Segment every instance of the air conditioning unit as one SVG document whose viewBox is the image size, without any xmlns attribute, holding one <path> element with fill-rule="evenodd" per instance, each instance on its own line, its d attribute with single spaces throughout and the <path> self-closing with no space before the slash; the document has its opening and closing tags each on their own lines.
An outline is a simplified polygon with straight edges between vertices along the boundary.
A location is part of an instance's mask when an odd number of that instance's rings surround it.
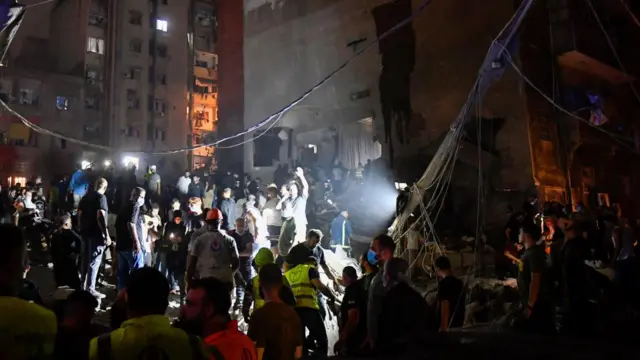
<svg viewBox="0 0 640 360">
<path fill-rule="evenodd" d="M 128 72 L 124 72 L 126 73 L 123 73 L 123 77 L 126 79 L 131 79 L 133 78 L 132 73 Z"/>
<path fill-rule="evenodd" d="M 165 115 L 165 113 L 161 111 L 162 112 L 156 112 L 156 115 L 160 117 L 164 117 Z"/>
</svg>

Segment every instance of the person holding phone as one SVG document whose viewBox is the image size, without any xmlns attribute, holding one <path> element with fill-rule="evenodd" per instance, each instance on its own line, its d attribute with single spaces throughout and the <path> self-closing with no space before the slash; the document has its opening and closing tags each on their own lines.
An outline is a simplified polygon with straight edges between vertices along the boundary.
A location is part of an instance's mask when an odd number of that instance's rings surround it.
<svg viewBox="0 0 640 360">
<path fill-rule="evenodd" d="M 179 285 L 184 282 L 184 273 L 186 266 L 186 249 L 187 245 L 185 235 L 186 231 L 186 227 L 182 219 L 182 214 L 181 210 L 175 210 L 172 216 L 172 221 L 165 225 L 161 243 L 156 243 L 156 247 L 158 251 L 158 255 L 156 264 L 156 268 L 166 276 L 172 286 L 172 292 L 176 293 L 183 287 Z"/>
</svg>

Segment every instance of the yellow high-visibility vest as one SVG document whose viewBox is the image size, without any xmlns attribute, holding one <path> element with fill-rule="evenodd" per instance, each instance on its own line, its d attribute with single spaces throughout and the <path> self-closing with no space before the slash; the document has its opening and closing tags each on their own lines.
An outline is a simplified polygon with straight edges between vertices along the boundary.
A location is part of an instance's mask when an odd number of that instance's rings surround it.
<svg viewBox="0 0 640 360">
<path fill-rule="evenodd" d="M 304 307 L 319 310 L 319 307 L 317 294 L 317 290 L 310 280 L 308 273 L 310 268 L 315 268 L 315 266 L 302 264 L 304 265 L 299 265 L 289 270 L 284 274 L 289 283 L 296 300 L 296 307 Z"/>
<path fill-rule="evenodd" d="M 260 292 L 260 287 L 259 278 L 260 277 L 256 276 L 252 279 L 253 293 L 254 302 L 253 309 L 254 311 L 260 308 L 265 305 L 265 300 L 261 297 Z"/>
</svg>

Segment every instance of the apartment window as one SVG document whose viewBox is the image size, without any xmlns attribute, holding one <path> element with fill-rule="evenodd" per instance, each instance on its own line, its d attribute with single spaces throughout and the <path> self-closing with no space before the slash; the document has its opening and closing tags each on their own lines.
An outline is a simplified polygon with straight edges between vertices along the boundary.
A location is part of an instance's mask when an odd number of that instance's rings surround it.
<svg viewBox="0 0 640 360">
<path fill-rule="evenodd" d="M 93 80 L 99 80 L 99 71 L 100 70 L 87 68 L 86 71 L 86 79 Z"/>
<path fill-rule="evenodd" d="M 208 68 L 208 64 L 207 61 L 201 60 L 196 60 L 195 62 L 195 66 L 197 67 Z"/>
<path fill-rule="evenodd" d="M 133 25 L 142 25 L 143 14 L 141 12 L 132 10 L 132 11 L 129 12 L 129 23 Z"/>
<path fill-rule="evenodd" d="M 104 39 L 101 39 L 92 37 L 88 37 L 87 40 L 87 52 L 99 54 L 104 54 Z"/>
<path fill-rule="evenodd" d="M 160 129 L 156 129 L 155 132 L 155 139 L 160 141 L 164 141 L 166 137 L 166 133 L 165 130 Z"/>
<path fill-rule="evenodd" d="M 200 25 L 204 27 L 208 27 L 212 25 L 213 21 L 212 20 L 212 16 L 206 12 L 201 10 L 198 10 L 196 14 L 196 20 Z"/>
<path fill-rule="evenodd" d="M 127 108 L 130 109 L 139 109 L 139 99 L 138 95 L 136 91 L 131 89 L 127 89 Z"/>
<path fill-rule="evenodd" d="M 100 128 L 96 126 L 97 127 L 84 126 L 83 129 L 83 135 L 82 133 L 83 140 L 88 141 L 94 140 L 100 137 Z"/>
<path fill-rule="evenodd" d="M 95 97 L 86 97 L 85 100 L 85 109 L 98 109 L 99 105 L 98 99 Z"/>
<path fill-rule="evenodd" d="M 38 147 L 38 143 L 39 135 L 37 132 L 33 131 L 31 131 L 29 136 L 28 145 L 34 147 Z"/>
<path fill-rule="evenodd" d="M 138 54 L 142 52 L 142 40 L 138 39 L 130 39 L 129 44 L 129 49 L 131 52 L 138 53 Z"/>
<path fill-rule="evenodd" d="M 66 145 L 67 145 L 66 139 L 60 139 L 60 148 L 62 149 L 66 149 Z"/>
<path fill-rule="evenodd" d="M 208 108 L 203 108 L 202 110 L 198 110 L 194 112 L 194 118 L 195 122 L 194 126 L 197 128 L 200 128 L 205 126 L 205 124 L 209 124 L 211 120 L 210 115 L 212 112 L 212 110 Z"/>
<path fill-rule="evenodd" d="M 13 94 L 12 88 L 12 84 L 11 80 L 7 79 L 0 79 L 0 99 L 1 99 L 6 102 L 10 102 Z"/>
<path fill-rule="evenodd" d="M 212 91 L 210 91 L 210 86 L 204 85 L 197 85 L 197 83 L 194 87 L 194 92 L 201 94 L 208 94 Z"/>
<path fill-rule="evenodd" d="M 157 83 L 161 85 L 166 85 L 166 75 L 164 74 L 158 74 L 157 77 Z"/>
<path fill-rule="evenodd" d="M 28 89 L 22 88 L 24 89 L 20 89 L 20 92 L 19 103 L 23 105 L 37 105 L 38 101 L 38 98 L 36 92 L 32 89 Z"/>
<path fill-rule="evenodd" d="M 102 27 L 103 24 L 105 19 L 103 16 L 95 14 L 89 14 L 89 17 L 88 24 L 92 26 Z"/>
<path fill-rule="evenodd" d="M 56 99 L 56 108 L 59 110 L 65 111 L 68 110 L 69 104 L 69 99 L 65 97 L 61 96 L 57 96 Z"/>
<path fill-rule="evenodd" d="M 156 115 L 157 116 L 163 116 L 165 115 L 166 105 L 164 101 L 159 99 L 155 99 L 155 101 L 150 95 L 150 104 L 153 104 L 153 108 L 152 110 Z"/>
<path fill-rule="evenodd" d="M 168 22 L 167 20 L 157 19 L 156 22 L 156 30 L 162 31 L 163 32 L 167 32 L 168 30 Z"/>
<path fill-rule="evenodd" d="M 157 53 L 159 57 L 163 58 L 167 57 L 168 49 L 169 48 L 165 45 L 159 44 L 157 47 Z"/>
<path fill-rule="evenodd" d="M 124 78 L 127 79 L 140 79 L 141 77 L 141 68 L 135 67 L 131 67 L 128 71 L 123 74 Z"/>
</svg>

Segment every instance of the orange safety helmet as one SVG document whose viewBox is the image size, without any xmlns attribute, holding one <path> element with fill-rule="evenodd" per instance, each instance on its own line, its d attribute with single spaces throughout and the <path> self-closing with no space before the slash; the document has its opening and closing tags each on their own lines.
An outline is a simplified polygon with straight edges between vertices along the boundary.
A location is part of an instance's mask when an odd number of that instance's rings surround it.
<svg viewBox="0 0 640 360">
<path fill-rule="evenodd" d="M 207 212 L 206 217 L 206 223 L 210 225 L 215 228 L 219 228 L 222 224 L 223 215 L 221 211 L 220 210 L 216 208 L 212 208 Z"/>
<path fill-rule="evenodd" d="M 207 212 L 206 217 L 206 221 L 215 220 L 220 220 L 223 218 L 223 214 L 222 213 L 219 209 L 215 208 L 212 208 Z"/>
</svg>

